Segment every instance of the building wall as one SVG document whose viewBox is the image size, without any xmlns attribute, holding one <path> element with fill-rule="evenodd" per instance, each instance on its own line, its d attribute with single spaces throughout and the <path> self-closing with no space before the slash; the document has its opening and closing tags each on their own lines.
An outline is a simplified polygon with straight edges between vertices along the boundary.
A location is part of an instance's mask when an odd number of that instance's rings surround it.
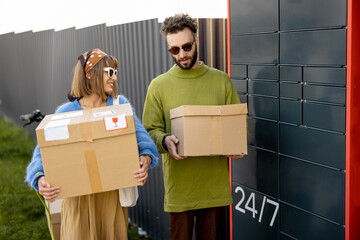
<svg viewBox="0 0 360 240">
<path fill-rule="evenodd" d="M 249 116 L 248 121 L 249 130 L 248 155 L 243 159 L 232 160 L 233 190 L 234 203 L 233 208 L 233 235 L 235 239 L 345 239 L 345 140 L 347 40 L 347 0 L 230 0 L 231 50 L 231 77 L 242 101 L 248 103 Z"/>
</svg>

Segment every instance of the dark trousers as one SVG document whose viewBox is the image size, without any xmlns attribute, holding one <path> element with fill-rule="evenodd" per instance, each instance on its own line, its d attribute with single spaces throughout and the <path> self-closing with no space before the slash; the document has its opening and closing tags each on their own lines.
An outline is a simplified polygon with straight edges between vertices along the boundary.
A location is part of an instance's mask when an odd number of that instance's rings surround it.
<svg viewBox="0 0 360 240">
<path fill-rule="evenodd" d="M 185 211 L 185 212 L 176 213 L 170 212 L 170 240 L 191 240 L 192 238 L 193 231 L 195 231 L 195 240 L 221 240 L 228 239 L 229 233 L 228 224 L 228 206 L 221 207 L 201 209 Z"/>
</svg>

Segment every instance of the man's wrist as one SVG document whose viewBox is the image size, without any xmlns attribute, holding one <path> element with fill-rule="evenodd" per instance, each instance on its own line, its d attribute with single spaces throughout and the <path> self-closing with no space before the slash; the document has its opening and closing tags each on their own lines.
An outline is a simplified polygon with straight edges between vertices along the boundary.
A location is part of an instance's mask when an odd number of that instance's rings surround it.
<svg viewBox="0 0 360 240">
<path fill-rule="evenodd" d="M 162 140 L 162 146 L 167 152 L 168 150 L 168 149 L 165 142 L 165 138 L 170 135 L 167 134 L 165 135 L 164 136 Z"/>
</svg>

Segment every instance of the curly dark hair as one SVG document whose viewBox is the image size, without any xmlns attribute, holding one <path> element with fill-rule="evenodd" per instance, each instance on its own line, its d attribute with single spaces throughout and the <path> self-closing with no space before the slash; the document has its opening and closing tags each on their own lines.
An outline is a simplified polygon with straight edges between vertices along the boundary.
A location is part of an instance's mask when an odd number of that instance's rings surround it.
<svg viewBox="0 0 360 240">
<path fill-rule="evenodd" d="M 196 20 L 192 18 L 187 14 L 181 13 L 182 14 L 177 14 L 173 16 L 166 18 L 162 24 L 162 25 L 160 29 L 160 33 L 166 36 L 167 34 L 172 33 L 176 33 L 183 30 L 183 29 L 187 27 L 188 28 L 193 32 L 194 36 L 196 36 L 197 30 L 197 24 Z"/>
</svg>

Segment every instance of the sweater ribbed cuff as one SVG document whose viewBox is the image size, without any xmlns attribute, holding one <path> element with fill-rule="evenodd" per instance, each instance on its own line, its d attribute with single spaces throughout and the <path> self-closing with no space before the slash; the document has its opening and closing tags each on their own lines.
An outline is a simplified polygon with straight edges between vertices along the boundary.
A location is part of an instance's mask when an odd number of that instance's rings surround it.
<svg viewBox="0 0 360 240">
<path fill-rule="evenodd" d="M 167 152 L 168 150 L 168 149 L 165 142 L 165 138 L 170 135 L 167 134 L 165 135 L 164 136 L 162 140 L 162 146 Z"/>
</svg>

